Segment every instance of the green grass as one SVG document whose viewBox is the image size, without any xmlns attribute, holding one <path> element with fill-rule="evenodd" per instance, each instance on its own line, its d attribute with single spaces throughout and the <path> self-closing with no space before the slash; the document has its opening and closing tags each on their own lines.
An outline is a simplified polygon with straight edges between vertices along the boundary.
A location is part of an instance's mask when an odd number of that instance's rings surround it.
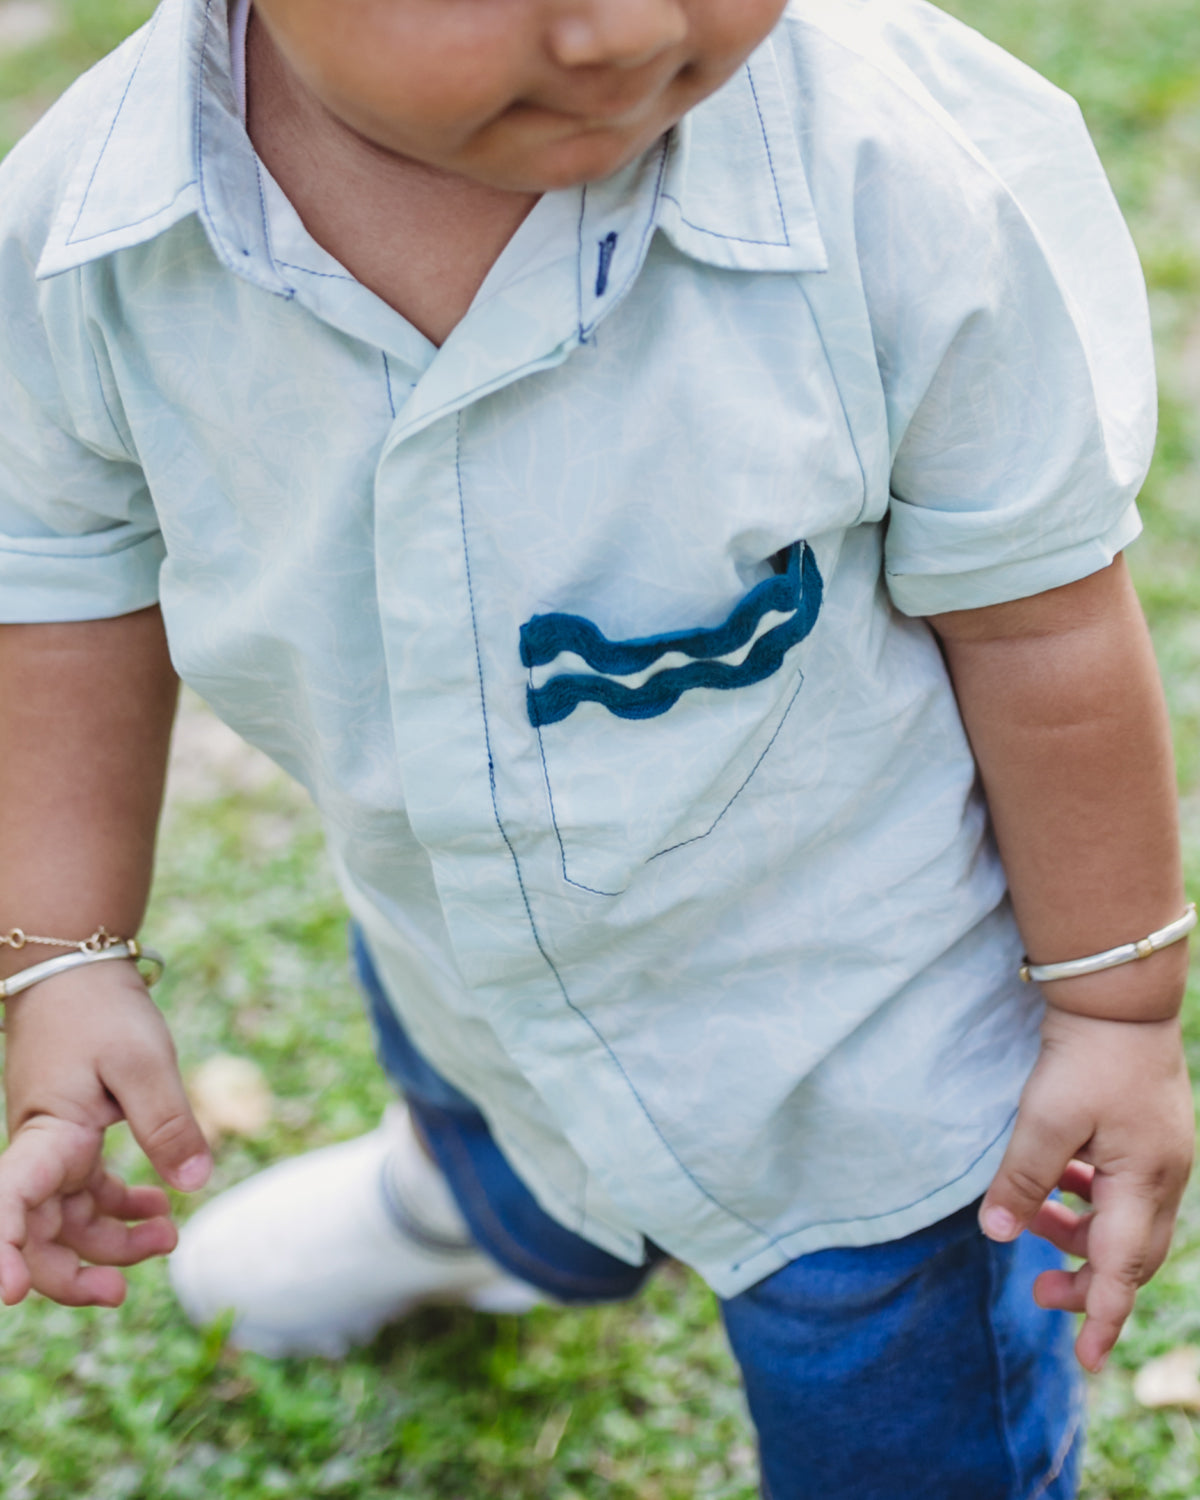
<svg viewBox="0 0 1200 1500">
<path fill-rule="evenodd" d="M 754 1492 L 752 1440 L 710 1295 L 695 1278 L 673 1268 L 633 1307 L 495 1319 L 452 1311 L 426 1311 L 345 1362 L 272 1362 L 222 1351 L 219 1333 L 205 1337 L 186 1327 L 169 1297 L 161 1264 L 136 1269 L 129 1303 L 122 1311 L 68 1311 L 32 1301 L 0 1317 L 0 1498 L 255 1497 L 272 1495 L 441 1500 L 458 1496 L 699 1500 L 747 1500 Z M 286 785 L 276 784 L 252 796 L 175 808 L 167 822 L 155 904 L 146 926 L 173 956 L 161 993 L 185 1060 L 226 1050 L 254 1056 L 266 1070 L 279 1100 L 276 1121 L 263 1140 L 222 1150 L 215 1186 L 228 1185 L 274 1157 L 358 1133 L 374 1124 L 387 1095 L 346 973 L 344 922 L 312 815 Z M 142 1181 L 149 1175 L 127 1136 L 118 1131 L 112 1153 L 117 1165 Z"/>
<path fill-rule="evenodd" d="M 755 1491 L 752 1439 L 710 1296 L 693 1276 L 670 1269 L 632 1306 L 600 1311 L 536 1313 L 519 1322 L 450 1312 L 424 1313 L 344 1362 L 270 1362 L 224 1350 L 219 1330 L 201 1336 L 184 1325 L 168 1294 L 161 1264 L 135 1270 L 129 1302 L 120 1312 L 72 1312 L 34 1301 L 0 1316 L 0 1500 L 171 1500 L 192 1497 L 324 1496 L 413 1500 L 749 1500 Z M 274 1157 L 356 1134 L 374 1123 L 386 1095 L 346 972 L 342 914 L 312 813 L 278 780 L 249 793 L 175 806 L 165 826 L 158 886 L 147 928 L 173 957 L 161 994 L 188 1067 L 221 1050 L 253 1056 L 267 1072 L 280 1105 L 264 1139 L 222 1148 L 215 1187 L 234 1182 Z M 1162 439 L 1144 500 L 1149 534 L 1131 554 L 1162 661 L 1176 727 L 1191 890 L 1200 890 L 1200 316 L 1200 14 L 1191 0 L 1015 0 L 1005 5 L 959 0 L 951 7 L 1075 93 L 1082 101 L 1146 262 L 1163 380 Z M 1200 1435 L 1191 1415 L 1144 1413 L 1133 1404 L 1130 1375 L 1146 1359 L 1182 1341 L 1200 1341 L 1200 1194 L 1188 1196 L 1173 1257 L 1143 1297 L 1108 1372 L 1095 1384 L 1084 1500 L 1193 1500 L 1200 1492 Z M 70 0 L 54 38 L 0 62 L 0 149 L 6 148 L 73 75 L 148 13 L 143 0 Z M 1200 986 L 1193 985 L 1186 1014 L 1189 1051 L 1200 1068 Z M 116 1133 L 115 1163 L 143 1181 L 148 1173 L 127 1137 Z"/>
<path fill-rule="evenodd" d="M 117 45 L 132 30 L 150 15 L 154 5 L 143 0 L 61 0 L 53 9 L 60 22 L 57 31 L 41 43 L 7 55 L 0 54 L 0 152 L 7 151 L 37 117 L 83 69 Z"/>
</svg>

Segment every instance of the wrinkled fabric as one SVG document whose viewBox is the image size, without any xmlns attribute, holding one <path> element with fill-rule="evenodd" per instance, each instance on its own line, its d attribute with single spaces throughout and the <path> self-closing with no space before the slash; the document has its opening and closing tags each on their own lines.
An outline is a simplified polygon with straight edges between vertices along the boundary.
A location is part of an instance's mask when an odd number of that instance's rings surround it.
<svg viewBox="0 0 1200 1500">
<path fill-rule="evenodd" d="M 643 158 L 609 180 L 543 197 L 494 267 L 462 323 L 438 350 L 316 245 L 255 156 L 238 114 L 225 10 L 216 0 L 166 0 L 149 24 L 75 86 L 0 167 L 0 619 L 69 620 L 116 615 L 160 600 L 177 669 L 223 718 L 309 788 L 323 816 L 336 869 L 399 1015 L 424 1056 L 480 1107 L 507 1156 L 549 1214 L 607 1251 L 638 1264 L 645 1235 L 731 1296 L 807 1251 L 901 1238 L 976 1198 L 994 1173 L 1037 1042 L 1039 998 L 1015 980 L 1020 948 L 953 696 L 924 613 L 986 605 L 1065 584 L 1105 566 L 1138 532 L 1134 499 L 1152 450 L 1155 399 L 1144 290 L 1130 241 L 1073 102 L 972 32 L 917 0 L 818 0 L 794 5 L 748 66 Z M 802 556 L 820 577 L 820 610 L 799 629 L 804 598 L 754 591 Z M 521 630 L 545 615 L 575 618 L 551 664 L 525 665 Z M 540 684 L 593 675 L 557 703 L 554 723 L 529 712 Z"/>
<path fill-rule="evenodd" d="M 934 1225 L 896 1241 L 863 1247 L 829 1249 L 800 1258 L 722 1305 L 722 1315 L 741 1370 L 758 1436 L 766 1500 L 1068 1500 L 1076 1494 L 1085 1392 L 1073 1351 L 1073 1318 L 1035 1305 L 1032 1282 L 1044 1271 L 1062 1269 L 1066 1259 L 1052 1245 L 1027 1233 L 1011 1244 L 995 1244 L 979 1234 L 974 1203 Z M 504 1270 L 564 1304 L 596 1303 L 633 1297 L 661 1262 L 662 1252 L 649 1245 L 647 1263 L 633 1267 L 572 1234 L 543 1212 L 506 1162 L 477 1109 L 422 1059 L 393 1013 L 359 933 L 352 945 L 358 981 L 371 1016 L 379 1059 L 405 1099 L 477 1245 Z"/>
</svg>

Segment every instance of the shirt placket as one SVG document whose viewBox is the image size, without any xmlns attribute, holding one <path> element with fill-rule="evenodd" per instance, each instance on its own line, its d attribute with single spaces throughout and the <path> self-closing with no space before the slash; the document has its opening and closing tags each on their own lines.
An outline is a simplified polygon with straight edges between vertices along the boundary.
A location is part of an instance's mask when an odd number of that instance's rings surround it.
<svg viewBox="0 0 1200 1500">
<path fill-rule="evenodd" d="M 517 836 L 508 829 L 503 778 L 497 778 L 488 674 L 480 636 L 486 578 L 473 561 L 471 495 L 463 483 L 464 460 L 487 461 L 463 448 L 471 439 L 470 407 L 517 381 L 587 353 L 584 347 L 636 278 L 650 243 L 665 150 L 644 161 L 641 197 L 616 204 L 602 192 L 582 195 L 577 244 L 570 259 L 491 298 L 468 315 L 418 382 L 392 428 L 375 476 L 375 531 L 379 604 L 400 768 L 410 825 L 428 853 L 459 969 L 507 1053 L 541 1095 L 571 1144 L 630 1223 L 665 1243 L 698 1229 L 736 1254 L 756 1228 L 728 1212 L 692 1177 L 640 1099 L 637 1084 L 571 995 L 571 976 L 557 962 Z M 626 1167 L 632 1153 L 644 1166 L 631 1196 Z M 587 1099 L 580 1098 L 580 1077 L 587 1078 Z"/>
</svg>

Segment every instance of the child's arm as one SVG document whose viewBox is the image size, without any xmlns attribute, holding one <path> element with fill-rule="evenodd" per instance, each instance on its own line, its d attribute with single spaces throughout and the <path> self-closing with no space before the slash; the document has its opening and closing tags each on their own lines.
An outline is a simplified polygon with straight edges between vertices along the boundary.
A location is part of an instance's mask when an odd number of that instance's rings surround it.
<svg viewBox="0 0 1200 1500">
<path fill-rule="evenodd" d="M 127 1188 L 100 1165 L 104 1129 L 124 1117 L 162 1177 L 182 1190 L 198 1187 L 208 1175 L 210 1156 L 183 1093 L 167 1028 L 131 963 L 117 961 L 83 966 L 32 987 L 8 1002 L 5 1068 L 10 1146 L 0 1159 L 0 1298 L 11 1305 L 32 1287 L 66 1304 L 119 1303 L 125 1281 L 113 1268 L 171 1250 L 175 1240 L 165 1195 L 157 1188 Z M 101 924 L 120 937 L 137 933 L 147 899 L 176 687 L 157 609 L 115 619 L 63 625 L 0 626 L 0 933 L 12 929 L 70 939 L 86 937 Z M 30 946 L 18 951 L 0 946 L 0 976 L 5 977 L 64 950 Z"/>
<path fill-rule="evenodd" d="M 1148 633 L 1122 559 L 1109 568 L 1068 586 L 1012 603 L 933 617 L 984 784 L 1019 926 L 1032 961 L 1048 963 L 1086 956 L 1145 936 L 1184 914 L 1173 766 L 1168 724 Z M 1048 1005 L 1041 1056 L 1024 1092 L 1012 1141 L 984 1202 L 981 1218 L 992 1238 L 1007 1240 L 1029 1226 L 1087 1262 L 1076 1273 L 1050 1272 L 1038 1280 L 1041 1303 L 1087 1313 L 1076 1351 L 1086 1368 L 1100 1369 L 1133 1305 L 1136 1289 L 1156 1271 L 1164 1257 L 1193 1152 L 1193 1113 L 1177 1018 L 1186 982 L 1187 944 L 1181 943 L 1134 964 L 1043 986 Z M 1059 1184 L 1092 1199 L 1094 1214 L 1081 1217 L 1045 1198 Z"/>
</svg>

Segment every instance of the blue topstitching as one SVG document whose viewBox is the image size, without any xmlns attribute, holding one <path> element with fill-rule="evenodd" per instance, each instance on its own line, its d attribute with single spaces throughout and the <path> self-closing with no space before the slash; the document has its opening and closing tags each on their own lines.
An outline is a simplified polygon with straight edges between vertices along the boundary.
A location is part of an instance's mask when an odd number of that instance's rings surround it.
<svg viewBox="0 0 1200 1500">
<path fill-rule="evenodd" d="M 779 1233 L 770 1239 L 765 1249 L 769 1249 L 807 1229 L 814 1228 L 828 1229 L 851 1224 L 867 1223 L 894 1216 L 914 1208 L 968 1176 L 978 1164 L 994 1147 L 1015 1119 L 1018 1111 L 1014 1108 L 997 1133 L 962 1171 L 949 1181 L 909 1202 L 874 1214 L 839 1220 L 822 1220 L 818 1225 L 808 1224 Z M 731 1267 L 734 1272 L 739 1271 L 752 1257 L 747 1257 Z"/>
<path fill-rule="evenodd" d="M 459 414 L 456 431 L 456 475 L 459 499 L 461 535 L 478 679 L 491 800 L 495 822 L 512 861 L 522 901 L 535 945 L 553 977 L 564 1002 L 591 1032 L 621 1076 L 649 1125 L 676 1166 L 697 1191 L 720 1212 L 735 1220 L 763 1239 L 768 1236 L 765 1229 L 719 1201 L 696 1177 L 679 1156 L 648 1109 L 644 1100 L 615 1051 L 593 1021 L 572 999 L 557 967 L 546 949 L 533 914 L 519 859 L 499 813 L 494 760 L 492 750 L 470 561 L 465 512 L 465 499 L 461 463 L 462 418 Z"/>
<path fill-rule="evenodd" d="M 390 365 L 386 351 L 381 351 L 384 370 L 388 402 L 392 418 L 395 419 L 397 415 L 397 409 L 395 403 L 391 378 Z"/>
<path fill-rule="evenodd" d="M 790 248 L 789 240 L 767 240 L 729 234 L 702 226 L 687 218 L 683 213 L 681 201 L 672 194 L 664 192 L 662 196 L 665 201 L 673 202 L 679 210 L 680 221 L 688 227 L 702 234 L 731 242 L 773 248 Z"/>
<path fill-rule="evenodd" d="M 194 85 L 196 94 L 196 106 L 194 124 L 194 146 L 203 215 L 211 229 L 215 249 L 228 268 L 238 274 L 235 265 L 222 253 L 225 244 L 216 230 L 205 186 L 203 116 L 203 73 L 207 58 L 207 48 L 213 0 L 206 0 L 203 27 L 197 62 L 197 73 Z M 295 299 L 295 289 L 285 284 L 281 292 L 275 289 L 276 293 L 288 300 Z M 242 255 L 248 257 L 251 251 L 242 246 Z M 261 176 L 259 180 L 260 204 L 262 201 Z M 270 256 L 269 239 L 266 247 Z M 276 268 L 272 259 L 272 269 Z M 262 210 L 265 216 L 265 204 Z"/>
<path fill-rule="evenodd" d="M 63 242 L 67 246 L 82 245 L 152 221 L 168 211 L 188 189 L 196 185 L 196 179 L 189 179 L 172 196 L 166 203 L 140 218 L 115 225 L 109 225 L 93 234 L 69 238 Z"/>
<path fill-rule="evenodd" d="M 269 262 L 274 269 L 278 268 L 274 254 L 265 194 L 261 163 L 256 155 L 254 159 L 262 225 L 263 241 L 266 249 Z M 243 255 L 250 255 L 249 249 L 243 248 Z M 294 289 L 289 288 L 289 293 L 293 293 Z"/>
<path fill-rule="evenodd" d="M 775 169 L 769 137 L 762 112 L 757 89 L 751 68 L 747 67 L 747 74 L 754 102 L 774 187 L 778 210 L 786 243 L 789 247 L 791 243 L 786 215 Z"/>
<path fill-rule="evenodd" d="M 582 189 L 580 203 L 580 210 L 577 228 L 579 271 L 577 281 L 577 320 L 581 342 L 586 342 L 586 334 L 584 326 L 584 306 L 582 268 L 588 186 L 585 182 Z"/>
<path fill-rule="evenodd" d="M 319 271 L 294 263 L 283 260 L 275 260 L 277 266 L 297 271 L 309 276 L 322 279 L 333 279 L 348 282 L 353 282 L 354 278 L 344 273 L 334 273 Z"/>
<path fill-rule="evenodd" d="M 537 732 L 539 752 L 550 809 L 551 819 L 560 853 L 560 862 L 563 879 L 567 884 L 591 894 L 607 897 L 615 897 L 623 893 L 619 891 L 609 891 L 589 886 L 572 878 L 568 871 L 565 845 L 558 820 L 542 731 L 539 725 Z"/>
<path fill-rule="evenodd" d="M 649 859 L 656 859 L 703 840 L 712 834 L 720 822 L 757 773 L 779 736 L 798 698 L 804 682 L 804 675 L 800 673 L 796 689 L 788 703 L 773 734 L 745 778 L 726 803 L 712 823 L 704 832 L 658 851 Z"/>
<path fill-rule="evenodd" d="M 799 695 L 804 679 L 801 672 L 796 689 L 770 739 L 744 779 L 704 832 L 657 851 L 645 858 L 647 863 L 707 838 L 713 833 L 730 808 L 746 788 L 760 768 L 779 736 Z M 609 891 L 589 886 L 573 878 L 568 872 L 565 845 L 558 822 L 542 731 L 540 726 L 537 731 L 540 755 L 554 829 L 559 848 L 563 879 L 568 884 L 589 893 L 611 898 L 621 895 L 623 891 Z"/>
<path fill-rule="evenodd" d="M 67 245 L 75 243 L 73 236 L 81 218 L 101 163 L 106 153 L 134 80 L 147 51 L 161 11 L 156 10 L 148 25 L 143 44 L 126 84 L 84 191 L 78 212 L 66 241 Z"/>
</svg>

